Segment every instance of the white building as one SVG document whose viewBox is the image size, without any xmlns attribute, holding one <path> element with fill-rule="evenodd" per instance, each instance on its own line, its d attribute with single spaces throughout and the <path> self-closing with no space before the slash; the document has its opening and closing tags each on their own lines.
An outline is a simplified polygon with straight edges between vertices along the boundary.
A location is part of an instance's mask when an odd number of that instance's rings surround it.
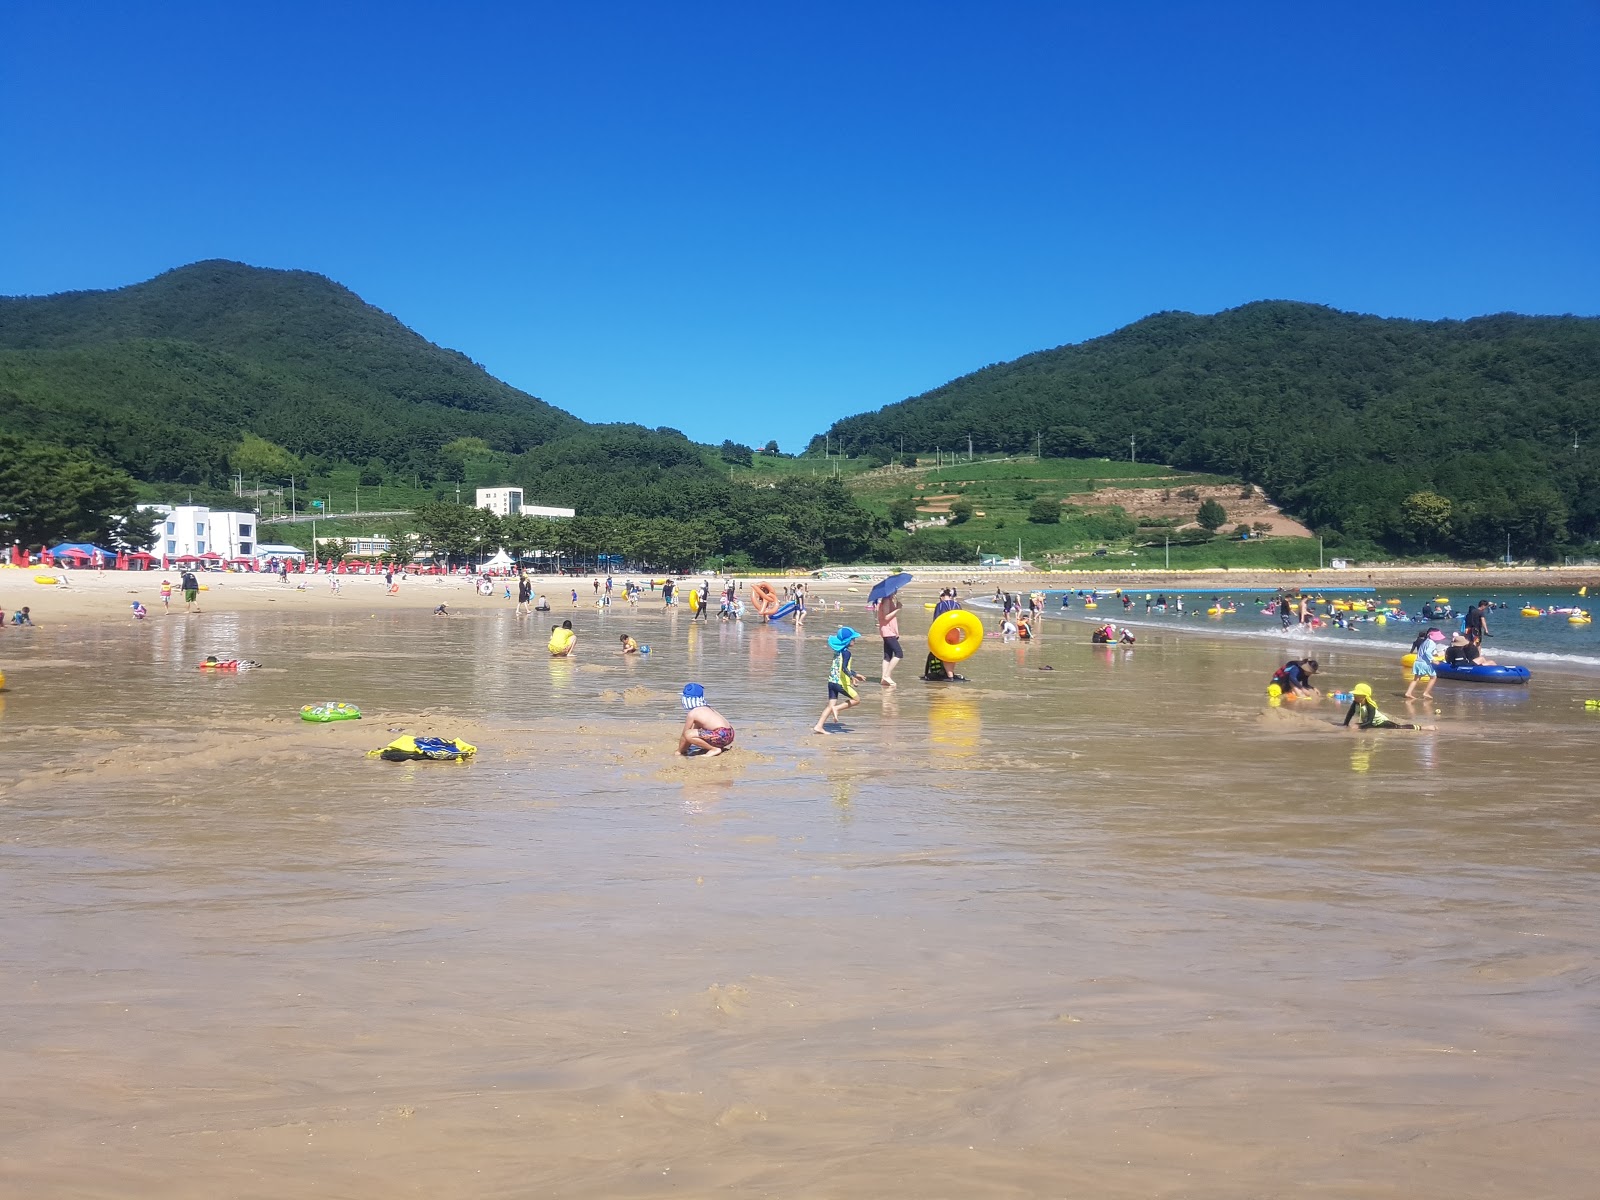
<svg viewBox="0 0 1600 1200">
<path fill-rule="evenodd" d="M 141 506 L 156 518 L 153 525 L 150 552 L 158 557 L 204 556 L 212 553 L 226 559 L 255 557 L 257 550 L 256 530 L 258 518 L 256 513 L 214 511 L 204 506 L 155 506 Z"/>
<path fill-rule="evenodd" d="M 523 512 L 523 489 L 518 487 L 502 487 L 500 488 L 477 488 L 476 493 L 476 507 L 485 508 L 499 516 L 506 516 Z"/>
<path fill-rule="evenodd" d="M 323 546 L 336 541 L 342 543 L 347 556 L 387 556 L 391 553 L 393 546 L 392 540 L 388 537 L 376 535 L 343 537 L 318 537 L 316 540 L 320 555 Z"/>
<path fill-rule="evenodd" d="M 513 487 L 481 488 L 476 490 L 476 507 L 486 509 L 502 517 L 515 514 L 556 518 L 570 518 L 575 516 L 575 510 L 570 508 L 525 505 L 523 488 Z"/>
<path fill-rule="evenodd" d="M 292 545 L 282 544 L 271 544 L 259 543 L 255 552 L 259 563 L 266 564 L 273 558 L 298 560 L 307 558 L 305 551 Z"/>
</svg>

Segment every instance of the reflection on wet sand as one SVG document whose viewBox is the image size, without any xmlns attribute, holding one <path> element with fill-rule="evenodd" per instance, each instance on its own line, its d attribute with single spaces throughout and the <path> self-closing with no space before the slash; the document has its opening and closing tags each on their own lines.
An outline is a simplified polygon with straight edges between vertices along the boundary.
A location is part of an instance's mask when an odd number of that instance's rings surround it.
<svg viewBox="0 0 1600 1200">
<path fill-rule="evenodd" d="M 584 617 L 578 659 L 550 660 L 539 627 L 496 616 L 442 623 L 388 614 L 88 630 L 8 659 L 0 864 L 8 885 L 0 963 L 0 1175 L 11 1195 L 633 1196 L 710 1193 L 853 1196 L 1590 1196 L 1596 1162 L 1595 813 L 1581 683 L 1549 679 L 1514 702 L 1440 689 L 1437 736 L 1340 731 L 1333 704 L 1268 709 L 1261 693 L 1276 652 L 1150 633 L 1130 655 L 1060 637 L 970 660 L 971 684 L 871 688 L 839 737 L 807 735 L 824 693 L 827 631 L 656 624 L 647 661 L 608 654 L 626 620 Z M 740 728 L 737 751 L 705 763 L 675 759 L 676 689 L 698 678 Z M 366 761 L 395 729 L 465 737 L 481 748 L 471 766 Z M 1334 683 L 1370 677 L 1382 695 L 1404 686 L 1367 660 L 1336 651 L 1323 666 Z M 326 698 L 360 703 L 366 721 L 313 727 L 294 718 L 300 704 Z M 219 647 L 273 668 L 220 680 L 192 667 Z"/>
</svg>

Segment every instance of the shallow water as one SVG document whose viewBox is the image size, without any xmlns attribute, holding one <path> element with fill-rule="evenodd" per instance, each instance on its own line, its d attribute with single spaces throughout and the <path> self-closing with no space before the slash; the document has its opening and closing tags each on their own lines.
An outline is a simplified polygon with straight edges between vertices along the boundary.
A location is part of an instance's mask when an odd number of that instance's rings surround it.
<svg viewBox="0 0 1600 1200">
<path fill-rule="evenodd" d="M 30 633 L 4 644 L 6 760 L 0 767 L 0 1194 L 87 1196 L 756 1196 L 1437 1197 L 1592 1196 L 1600 1084 L 1595 767 L 1594 683 L 1550 672 L 1525 690 L 1438 686 L 1434 734 L 1341 732 L 1332 704 L 1267 708 L 1261 691 L 1282 647 L 1151 629 L 1133 653 L 1086 646 L 1070 623 L 1031 646 L 985 644 L 961 685 L 923 686 L 907 661 L 894 694 L 871 685 L 843 735 L 813 737 L 829 656 L 817 616 L 807 632 L 582 613 L 579 660 L 551 662 L 543 629 L 498 613 L 434 622 L 424 613 L 300 618 L 203 616 Z M 674 759 L 678 687 L 692 676 L 739 726 L 736 751 L 710 762 Z M 482 748 L 471 766 L 366 760 L 394 728 L 468 738 Z M 1371 679 L 1386 710 L 1407 712 L 1390 659 L 1335 644 L 1321 658 L 1332 683 Z M 295 718 L 301 703 L 355 701 L 365 721 L 314 727 Z M 192 668 L 206 652 L 261 659 L 270 669 L 219 678 Z M 608 654 L 623 628 L 653 644 L 644 660 Z"/>
<path fill-rule="evenodd" d="M 1376 612 L 1345 629 L 1328 626 L 1310 633 L 1296 627 L 1286 636 L 1276 615 L 1261 613 L 1273 593 L 1264 591 L 1223 593 L 1214 590 L 1182 591 L 1185 612 L 1144 611 L 1145 589 L 1129 590 L 1135 604 L 1126 610 L 1116 595 L 1102 595 L 1095 610 L 1084 608 L 1085 596 L 1068 592 L 1069 609 L 1060 609 L 1062 589 L 1047 592 L 1047 611 L 1052 618 L 1133 624 L 1142 627 L 1203 629 L 1208 637 L 1293 640 L 1309 647 L 1308 652 L 1329 644 L 1404 652 L 1420 629 L 1431 627 L 1454 631 L 1463 625 L 1460 617 L 1422 621 L 1422 605 L 1439 594 L 1435 591 L 1391 590 L 1354 595 L 1356 589 L 1329 589 L 1326 599 L 1374 600 L 1381 606 L 1391 598 L 1402 601 L 1398 609 L 1387 609 L 1383 625 L 1376 622 Z M 1459 615 L 1482 598 L 1504 607 L 1490 610 L 1488 651 L 1498 661 L 1600 674 L 1600 628 L 1592 623 L 1576 624 L 1560 613 L 1525 618 L 1520 610 L 1528 606 L 1544 609 L 1580 607 L 1592 614 L 1596 598 L 1577 595 L 1576 586 L 1561 591 L 1488 589 L 1446 597 Z M 1214 616 L 1207 611 L 1218 598 L 1237 611 Z M 1329 616 L 1327 605 L 1318 605 L 1316 611 Z M 1159 589 L 1149 593 L 1159 599 Z"/>
</svg>

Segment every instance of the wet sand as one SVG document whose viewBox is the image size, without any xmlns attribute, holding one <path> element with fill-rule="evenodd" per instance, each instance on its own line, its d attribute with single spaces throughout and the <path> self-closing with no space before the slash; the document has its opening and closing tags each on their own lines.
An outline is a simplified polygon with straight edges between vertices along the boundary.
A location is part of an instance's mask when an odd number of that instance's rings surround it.
<svg viewBox="0 0 1600 1200">
<path fill-rule="evenodd" d="M 1333 704 L 1268 708 L 1261 691 L 1281 651 L 1156 630 L 1131 653 L 1087 646 L 1078 627 L 1032 646 L 988 644 L 964 669 L 972 683 L 930 688 L 908 659 L 894 693 L 870 684 L 842 735 L 813 737 L 835 615 L 798 631 L 581 609 L 579 658 L 552 662 L 542 647 L 549 620 L 517 620 L 498 599 L 436 622 L 421 601 L 402 610 L 361 603 L 126 622 L 94 619 L 5 636 L 0 788 L 0 1194 L 101 1197 L 657 1196 L 1574 1197 L 1592 1195 L 1600 1082 L 1593 745 L 1600 718 L 1573 702 L 1598 691 L 1591 679 L 1550 674 L 1528 690 L 1438 689 L 1436 734 L 1342 732 Z M 678 687 L 692 677 L 739 726 L 736 750 L 710 762 L 674 758 Z M 471 766 L 384 763 L 362 757 L 401 730 L 467 737 L 482 748 Z M 1402 684 L 1388 660 L 1336 646 L 1322 656 L 1330 683 L 1369 679 L 1398 716 Z M 298 705 L 327 698 L 358 702 L 366 720 L 322 727 L 298 721 Z M 207 652 L 262 660 L 268 669 L 227 677 L 193 670 Z M 647 659 L 612 655 L 618 631 L 633 628 L 654 646 Z M 918 661 L 925 619 L 914 591 L 905 642 Z M 847 621 L 871 629 L 856 594 Z M 858 661 L 875 678 L 875 638 Z"/>
</svg>

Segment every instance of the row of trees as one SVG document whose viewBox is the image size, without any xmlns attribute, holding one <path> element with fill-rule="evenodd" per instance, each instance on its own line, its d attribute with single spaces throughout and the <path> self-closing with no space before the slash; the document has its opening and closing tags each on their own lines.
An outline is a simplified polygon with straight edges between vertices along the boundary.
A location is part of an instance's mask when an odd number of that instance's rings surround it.
<svg viewBox="0 0 1600 1200">
<path fill-rule="evenodd" d="M 88 541 L 114 547 L 120 541 L 141 547 L 149 542 L 149 521 L 136 515 L 134 481 L 124 473 L 70 449 L 26 441 L 13 435 L 0 434 L 0 539 L 6 546 L 15 541 L 31 547 L 63 541 Z"/>
<path fill-rule="evenodd" d="M 667 514 L 603 513 L 551 520 L 522 514 L 498 517 L 488 511 L 450 503 L 431 503 L 418 507 L 410 524 L 423 548 L 457 561 L 486 557 L 499 547 L 516 557 L 533 554 L 558 555 L 570 559 L 617 555 L 638 569 L 690 570 L 710 561 L 765 567 L 811 567 L 826 562 L 895 555 L 887 524 L 861 507 L 838 480 L 797 476 L 770 487 L 728 486 L 713 498 L 703 493 L 687 496 Z"/>
</svg>

